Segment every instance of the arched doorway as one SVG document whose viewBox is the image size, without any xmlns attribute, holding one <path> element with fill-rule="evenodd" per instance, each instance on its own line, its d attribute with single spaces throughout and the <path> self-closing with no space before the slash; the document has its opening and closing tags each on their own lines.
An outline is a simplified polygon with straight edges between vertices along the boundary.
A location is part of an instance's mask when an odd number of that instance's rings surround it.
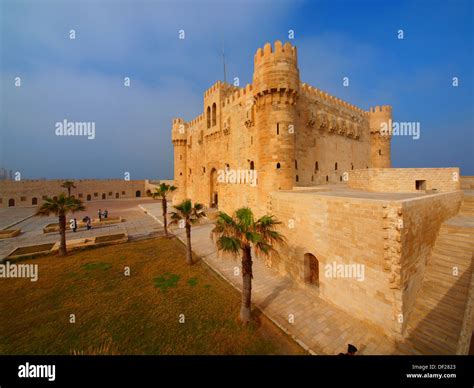
<svg viewBox="0 0 474 388">
<path fill-rule="evenodd" d="M 105 200 L 106 199 L 106 195 L 104 192 L 102 195 L 102 200 Z"/>
<path fill-rule="evenodd" d="M 138 197 L 141 197 L 141 191 L 139 190 L 137 190 L 135 194 L 137 198 Z"/>
<path fill-rule="evenodd" d="M 87 196 L 87 201 L 91 201 L 91 196 L 89 193 Z"/>
<path fill-rule="evenodd" d="M 14 207 L 15 205 L 15 199 L 9 199 L 8 204 L 9 207 Z"/>
<path fill-rule="evenodd" d="M 32 205 L 37 205 L 38 203 L 38 198 L 37 197 L 33 197 L 32 200 Z"/>
<path fill-rule="evenodd" d="M 310 253 L 306 253 L 304 256 L 304 279 L 306 284 L 319 287 L 319 263 L 317 259 L 314 255 Z"/>
<path fill-rule="evenodd" d="M 210 173 L 210 189 L 209 193 L 210 203 L 210 207 L 217 208 L 218 206 L 218 202 L 217 181 L 217 170 L 213 167 Z"/>
</svg>

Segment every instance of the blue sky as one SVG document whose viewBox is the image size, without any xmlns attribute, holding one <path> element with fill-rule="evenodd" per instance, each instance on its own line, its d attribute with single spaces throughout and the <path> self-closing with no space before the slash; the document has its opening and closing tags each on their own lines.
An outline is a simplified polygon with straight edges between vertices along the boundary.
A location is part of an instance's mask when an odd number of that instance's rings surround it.
<svg viewBox="0 0 474 388">
<path fill-rule="evenodd" d="M 251 82 L 254 52 L 267 41 L 288 40 L 288 30 L 295 30 L 295 39 L 290 41 L 298 47 L 300 74 L 303 81 L 366 109 L 374 105 L 392 105 L 394 121 L 421 122 L 421 136 L 418 141 L 408 137 L 395 137 L 392 142 L 393 167 L 444 167 L 459 166 L 463 175 L 474 175 L 473 1 L 219 1 L 66 1 L 18 1 L 2 0 L 0 4 L 0 80 L 0 165 L 21 172 L 22 178 L 120 178 L 128 171 L 133 179 L 172 178 L 173 158 L 170 131 L 172 117 L 181 117 L 188 121 L 202 112 L 202 92 L 223 76 L 221 50 L 224 42 L 229 80 L 239 76 L 241 86 Z M 96 123 L 96 139 L 55 136 L 55 123 L 65 119 L 72 121 L 92 121 Z M 131 77 L 131 87 L 123 87 L 123 77 Z M 459 77 L 459 87 L 452 87 L 452 77 Z M 68 39 L 71 28 L 76 31 L 76 40 Z M 179 41 L 177 32 L 185 30 L 186 38 Z M 349 88 L 342 85 L 342 77 L 349 77 Z M 15 77 L 21 77 L 21 87 L 14 87 Z M 399 29 L 404 30 L 404 40 L 396 38 Z"/>
</svg>

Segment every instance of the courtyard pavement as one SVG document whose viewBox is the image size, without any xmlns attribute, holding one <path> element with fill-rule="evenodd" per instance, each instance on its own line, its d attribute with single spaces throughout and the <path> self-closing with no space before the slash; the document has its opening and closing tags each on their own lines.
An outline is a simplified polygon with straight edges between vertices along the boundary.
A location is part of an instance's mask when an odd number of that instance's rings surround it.
<svg viewBox="0 0 474 388">
<path fill-rule="evenodd" d="M 86 211 L 74 213 L 74 215 L 68 214 L 67 219 L 67 239 L 76 239 L 120 233 L 127 233 L 131 239 L 142 238 L 154 233 L 161 232 L 163 229 L 155 220 L 144 213 L 139 207 L 140 204 L 151 204 L 154 200 L 147 198 L 134 198 L 130 199 L 117 199 L 86 202 Z M 1 209 L 2 211 L 9 210 L 0 214 L 2 221 L 1 225 L 7 225 L 20 220 L 13 228 L 21 228 L 21 234 L 14 238 L 4 239 L 0 240 L 0 259 L 4 258 L 17 247 L 54 242 L 59 241 L 59 233 L 53 233 L 43 234 L 42 230 L 45 225 L 58 222 L 57 217 L 53 216 L 47 217 L 42 217 L 34 216 L 21 221 L 24 218 L 34 214 L 36 207 L 29 207 L 27 208 L 13 208 Z M 92 218 L 98 218 L 97 212 L 99 208 L 103 210 L 108 209 L 109 217 L 120 216 L 126 221 L 121 223 L 104 226 L 87 230 L 84 228 L 80 229 L 75 233 L 69 230 L 69 220 L 73 217 L 80 220 L 87 215 Z"/>
<path fill-rule="evenodd" d="M 300 285 L 287 276 L 283 276 L 274 270 L 268 267 L 260 260 L 256 258 L 253 265 L 254 274 L 252 295 L 253 303 L 270 319 L 311 353 L 321 355 L 335 355 L 347 351 L 347 344 L 351 343 L 359 349 L 358 354 L 367 355 L 379 355 L 416 353 L 404 346 L 399 346 L 381 332 L 376 327 L 356 319 L 345 312 L 318 297 L 311 288 Z M 212 223 L 197 225 L 192 227 L 192 247 L 196 255 L 201 257 L 207 264 L 235 288 L 240 291 L 242 282 L 241 275 L 234 276 L 235 267 L 240 268 L 240 260 L 217 252 L 216 247 L 211 237 Z M 159 203 L 141 205 L 153 218 L 161 220 L 161 207 Z M 185 229 L 173 228 L 173 232 L 181 241 L 185 241 Z"/>
</svg>

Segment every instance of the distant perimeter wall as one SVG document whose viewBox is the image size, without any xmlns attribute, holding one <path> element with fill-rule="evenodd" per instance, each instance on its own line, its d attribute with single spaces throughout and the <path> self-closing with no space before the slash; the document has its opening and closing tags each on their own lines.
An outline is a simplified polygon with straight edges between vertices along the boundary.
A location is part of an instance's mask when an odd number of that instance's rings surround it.
<svg viewBox="0 0 474 388">
<path fill-rule="evenodd" d="M 61 186 L 64 180 L 23 180 L 21 181 L 0 181 L 0 208 L 9 207 L 23 207 L 40 205 L 45 198 L 58 196 L 62 192 L 67 193 L 67 190 Z M 133 180 L 129 181 L 117 179 L 101 180 L 84 179 L 82 180 L 74 180 L 75 187 L 71 191 L 71 195 L 84 201 L 85 202 L 98 200 L 143 197 L 146 195 L 146 190 L 151 187 L 146 180 Z"/>
</svg>

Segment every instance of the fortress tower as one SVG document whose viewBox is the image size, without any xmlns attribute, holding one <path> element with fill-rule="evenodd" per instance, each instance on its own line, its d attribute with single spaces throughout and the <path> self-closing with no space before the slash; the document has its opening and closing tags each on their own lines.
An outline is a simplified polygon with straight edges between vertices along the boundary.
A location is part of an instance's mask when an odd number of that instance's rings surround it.
<svg viewBox="0 0 474 388">
<path fill-rule="evenodd" d="M 187 141 L 186 126 L 183 119 L 177 118 L 172 121 L 172 141 L 174 148 L 174 185 L 178 188 L 173 197 L 173 204 L 177 204 L 186 199 L 186 172 L 187 162 L 186 164 L 187 157 L 186 153 L 187 149 Z"/>
<path fill-rule="evenodd" d="M 259 157 L 258 174 L 258 197 L 260 203 L 265 203 L 266 197 L 271 191 L 292 189 L 294 182 L 295 138 L 296 124 L 296 104 L 298 96 L 300 83 L 296 48 L 287 42 L 284 46 L 280 41 L 276 41 L 273 50 L 270 43 L 266 44 L 263 49 L 259 48 L 256 53 L 254 59 L 253 92 L 255 107 L 255 126 L 257 131 L 258 145 L 257 151 Z"/>
<path fill-rule="evenodd" d="M 391 132 L 392 114 L 392 106 L 377 106 L 370 109 L 368 113 L 370 134 L 370 159 L 372 168 L 391 168 L 391 153 L 390 149 L 391 133 L 385 133 L 381 130 L 383 123 Z"/>
</svg>

